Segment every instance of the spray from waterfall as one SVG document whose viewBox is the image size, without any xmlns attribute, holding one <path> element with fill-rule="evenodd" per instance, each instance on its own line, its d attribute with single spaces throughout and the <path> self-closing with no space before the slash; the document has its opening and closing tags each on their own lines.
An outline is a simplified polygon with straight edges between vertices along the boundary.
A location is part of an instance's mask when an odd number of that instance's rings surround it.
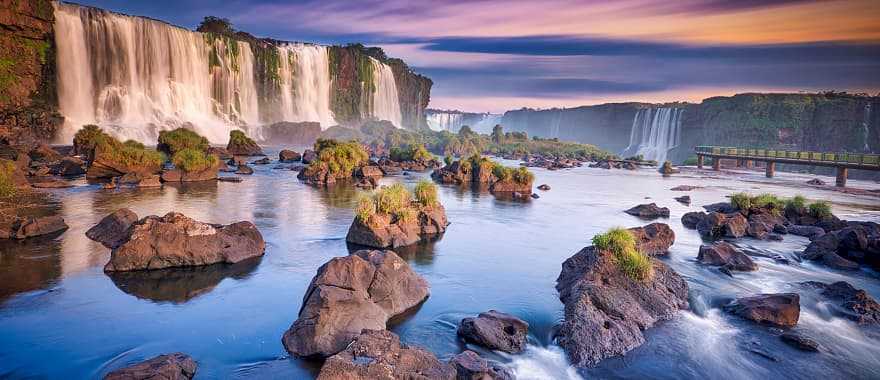
<svg viewBox="0 0 880 380">
<path fill-rule="evenodd" d="M 641 155 L 648 160 L 665 161 L 669 150 L 679 145 L 680 139 L 681 117 L 685 109 L 677 108 L 664 107 L 660 108 L 644 108 L 637 111 L 632 125 L 629 145 L 622 154 L 626 156 Z"/>
</svg>

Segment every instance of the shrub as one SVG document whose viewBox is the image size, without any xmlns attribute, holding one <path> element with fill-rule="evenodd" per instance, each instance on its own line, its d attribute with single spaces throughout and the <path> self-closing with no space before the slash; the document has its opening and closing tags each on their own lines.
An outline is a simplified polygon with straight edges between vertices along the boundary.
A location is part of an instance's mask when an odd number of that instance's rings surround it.
<svg viewBox="0 0 880 380">
<path fill-rule="evenodd" d="M 826 201 L 815 201 L 809 205 L 809 211 L 810 215 L 818 219 L 823 219 L 828 218 L 832 216 L 831 209 L 831 205 Z"/>
<path fill-rule="evenodd" d="M 16 195 L 17 191 L 13 178 L 16 168 L 14 162 L 0 158 L 0 198 L 8 198 Z"/>
<path fill-rule="evenodd" d="M 752 198 L 749 194 L 742 192 L 740 193 L 732 194 L 730 204 L 742 211 L 748 211 L 752 206 L 751 202 Z"/>
<path fill-rule="evenodd" d="M 635 239 L 631 232 L 622 228 L 617 227 L 609 230 L 605 233 L 594 236 L 592 240 L 594 247 L 599 250 L 612 253 L 616 265 L 623 273 L 632 279 L 638 281 L 649 279 L 653 273 L 652 263 L 649 257 L 637 249 Z"/>
<path fill-rule="evenodd" d="M 406 207 L 401 209 L 394 213 L 394 215 L 399 222 L 407 224 L 415 222 L 418 215 L 416 210 L 410 207 Z"/>
<path fill-rule="evenodd" d="M 145 145 L 137 141 L 133 140 L 126 140 L 123 144 L 124 146 L 137 149 L 146 149 Z"/>
<path fill-rule="evenodd" d="M 424 161 L 431 160 L 433 157 L 423 145 L 411 145 L 404 147 L 393 147 L 390 151 L 389 156 L 391 160 L 399 162 L 406 161 Z"/>
<path fill-rule="evenodd" d="M 433 182 L 426 180 L 420 180 L 416 185 L 414 189 L 415 198 L 421 205 L 427 207 L 431 207 L 437 204 L 437 200 L 438 196 L 437 191 L 437 186 Z"/>
<path fill-rule="evenodd" d="M 107 136 L 97 125 L 89 124 L 90 125 L 85 125 L 75 134 L 73 142 L 76 154 L 82 154 L 88 156 L 92 156 L 99 139 L 107 137 Z"/>
<path fill-rule="evenodd" d="M 500 164 L 494 163 L 493 169 L 493 173 L 500 181 L 512 181 L 519 184 L 530 185 L 534 179 L 534 174 L 524 167 L 513 168 L 504 166 Z"/>
<path fill-rule="evenodd" d="M 144 148 L 142 144 L 124 144 L 109 136 L 105 135 L 96 139 L 97 143 L 95 147 L 95 157 L 99 156 L 103 159 L 127 166 L 131 166 L 161 168 L 166 160 L 165 155 L 160 152 L 153 150 Z"/>
<path fill-rule="evenodd" d="M 246 136 L 244 132 L 239 130 L 232 130 L 230 133 L 230 144 L 237 145 L 252 145 L 256 143 L 253 140 Z"/>
<path fill-rule="evenodd" d="M 315 144 L 315 151 L 318 152 L 318 159 L 309 165 L 319 165 L 326 163 L 331 174 L 344 173 L 350 176 L 354 169 L 360 166 L 369 159 L 369 155 L 365 149 L 357 142 L 349 142 L 341 143 L 334 140 L 329 140 L 319 139 Z"/>
<path fill-rule="evenodd" d="M 376 204 L 373 198 L 369 196 L 364 195 L 359 198 L 357 203 L 356 210 L 355 209 L 357 219 L 362 223 L 367 224 L 372 216 L 376 213 Z"/>
<path fill-rule="evenodd" d="M 171 156 L 184 149 L 193 149 L 199 151 L 206 151 L 209 147 L 209 141 L 204 137 L 189 129 L 183 128 L 179 128 L 169 131 L 161 131 L 159 135 L 157 149 Z M 232 132 L 238 132 L 243 136 L 245 135 L 239 131 Z"/>
<path fill-rule="evenodd" d="M 790 213 L 799 214 L 797 215 L 803 214 L 806 209 L 806 198 L 800 195 L 797 195 L 792 198 L 786 200 L 784 207 L 785 211 Z"/>
<path fill-rule="evenodd" d="M 785 201 L 772 194 L 764 193 L 752 198 L 750 202 L 753 207 L 764 208 L 769 209 L 770 212 L 778 216 L 785 207 Z"/>
<path fill-rule="evenodd" d="M 409 207 L 412 200 L 412 195 L 403 184 L 397 183 L 387 187 L 383 187 L 375 193 L 376 201 L 377 211 L 386 214 L 396 215 L 401 209 Z"/>
<path fill-rule="evenodd" d="M 207 154 L 203 151 L 190 148 L 186 148 L 175 153 L 171 160 L 175 167 L 186 172 L 196 172 L 205 170 L 210 168 L 217 164 L 217 156 Z"/>
</svg>

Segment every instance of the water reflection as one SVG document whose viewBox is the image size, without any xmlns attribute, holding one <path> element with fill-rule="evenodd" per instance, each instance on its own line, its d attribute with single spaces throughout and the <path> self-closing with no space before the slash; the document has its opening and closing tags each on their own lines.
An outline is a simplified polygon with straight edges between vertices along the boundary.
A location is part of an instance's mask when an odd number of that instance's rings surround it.
<svg viewBox="0 0 880 380">
<path fill-rule="evenodd" d="M 6 241 L 0 240 L 0 304 L 14 295 L 24 292 L 49 288 L 61 277 L 60 244 L 57 240 L 51 239 L 30 239 L 25 241 Z"/>
<path fill-rule="evenodd" d="M 231 265 L 225 264 L 219 264 L 188 268 L 174 268 L 158 270 L 107 273 L 119 290 L 139 298 L 159 302 L 168 302 L 176 304 L 182 304 L 212 291 L 223 279 L 230 278 L 241 280 L 248 278 L 260 262 L 260 258 L 254 258 Z"/>
<path fill-rule="evenodd" d="M 412 264 L 423 266 L 430 266 L 434 260 L 434 247 L 437 242 L 442 239 L 442 236 L 437 238 L 407 246 L 394 248 L 392 250 L 400 257 Z M 346 242 L 346 243 L 349 254 L 353 253 L 360 250 L 371 250 L 375 248 L 360 245 Z"/>
</svg>

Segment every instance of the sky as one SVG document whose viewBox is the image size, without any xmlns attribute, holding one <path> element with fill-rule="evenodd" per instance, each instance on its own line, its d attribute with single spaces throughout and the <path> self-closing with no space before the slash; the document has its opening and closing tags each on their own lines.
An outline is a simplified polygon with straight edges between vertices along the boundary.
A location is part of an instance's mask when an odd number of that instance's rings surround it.
<svg viewBox="0 0 880 380">
<path fill-rule="evenodd" d="M 799 0 L 620 0 L 616 1 L 536 0 L 417 1 L 395 0 L 232 0 L 80 0 L 76 2 L 129 14 L 146 16 L 194 29 L 205 15 L 230 18 L 235 28 L 262 37 L 333 44 L 356 42 L 384 48 L 389 56 L 400 57 L 418 72 L 434 80 L 430 107 L 477 112 L 502 112 L 509 109 L 566 107 L 613 102 L 635 101 L 650 102 L 699 101 L 705 98 L 745 92 L 810 92 L 831 90 L 880 94 L 880 0 L 803 1 Z"/>
</svg>

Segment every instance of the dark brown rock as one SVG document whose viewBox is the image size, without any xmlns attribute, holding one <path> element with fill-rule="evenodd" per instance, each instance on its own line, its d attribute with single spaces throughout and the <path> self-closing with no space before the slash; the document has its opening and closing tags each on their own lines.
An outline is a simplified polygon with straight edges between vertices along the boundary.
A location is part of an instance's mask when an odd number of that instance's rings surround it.
<svg viewBox="0 0 880 380">
<path fill-rule="evenodd" d="M 807 184 L 812 185 L 818 186 L 822 186 L 826 185 L 825 181 L 822 180 L 817 178 L 815 178 L 806 182 Z"/>
<path fill-rule="evenodd" d="M 302 156 L 302 160 L 303 164 L 309 164 L 314 161 L 318 159 L 317 153 L 312 150 L 309 149 L 305 150 Z"/>
<path fill-rule="evenodd" d="M 628 214 L 640 217 L 646 219 L 653 219 L 661 217 L 668 218 L 669 216 L 669 209 L 665 207 L 658 207 L 654 202 L 649 204 L 644 204 L 638 205 L 632 208 L 625 211 Z"/>
<path fill-rule="evenodd" d="M 187 171 L 180 169 L 172 169 L 163 171 L 160 179 L 164 182 L 196 182 L 217 180 L 221 165 L 224 165 L 219 158 L 215 160 L 214 165 L 203 170 Z"/>
<path fill-rule="evenodd" d="M 645 226 L 630 228 L 629 230 L 634 236 L 638 250 L 650 256 L 667 255 L 669 247 L 674 243 L 675 235 L 673 231 L 667 224 L 661 223 L 652 223 Z"/>
<path fill-rule="evenodd" d="M 456 372 L 456 380 L 512 380 L 516 378 L 508 369 L 497 363 L 488 361 L 472 351 L 467 350 L 453 357 L 450 361 Z"/>
<path fill-rule="evenodd" d="M 104 268 L 106 272 L 156 269 L 177 267 L 207 265 L 218 263 L 234 264 L 246 259 L 263 255 L 266 246 L 262 236 L 252 222 L 239 222 L 227 225 L 215 225 L 199 222 L 178 213 L 171 212 L 162 217 L 148 216 L 131 225 L 128 239 L 111 251 L 111 258 Z"/>
<path fill-rule="evenodd" d="M 549 185 L 545 184 L 543 184 L 536 187 L 540 190 L 545 191 L 549 191 L 551 189 Z"/>
<path fill-rule="evenodd" d="M 759 323 L 782 327 L 792 327 L 798 324 L 800 310 L 799 299 L 799 295 L 795 293 L 781 293 L 777 294 L 761 294 L 748 297 L 740 298 L 730 304 L 725 306 L 726 310 L 739 316 Z"/>
<path fill-rule="evenodd" d="M 702 188 L 698 186 L 684 185 L 680 185 L 669 189 L 672 191 L 689 191 L 700 188 Z"/>
<path fill-rule="evenodd" d="M 226 147 L 228 153 L 234 156 L 259 156 L 263 155 L 261 147 L 254 141 L 247 137 L 243 138 L 235 139 L 231 137 Z M 234 134 L 237 131 L 233 131 Z"/>
<path fill-rule="evenodd" d="M 136 213 L 126 208 L 122 208 L 106 216 L 96 225 L 85 232 L 86 236 L 92 240 L 96 241 L 108 248 L 113 249 L 125 242 L 128 238 L 129 230 L 132 224 L 138 221 L 138 217 Z"/>
<path fill-rule="evenodd" d="M 300 153 L 290 150 L 284 149 L 279 152 L 279 161 L 287 163 L 300 161 L 302 159 L 302 155 Z"/>
<path fill-rule="evenodd" d="M 690 196 L 686 195 L 685 196 L 675 197 L 674 199 L 679 202 L 686 205 L 690 205 L 691 201 L 691 200 Z"/>
<path fill-rule="evenodd" d="M 708 214 L 704 212 L 688 212 L 683 215 L 681 219 L 683 225 L 687 228 L 692 229 L 696 229 L 698 224 L 705 218 Z"/>
<path fill-rule="evenodd" d="M 782 341 L 791 346 L 803 351 L 815 352 L 819 352 L 819 346 L 817 342 L 810 338 L 800 333 L 793 331 L 784 332 L 780 337 Z"/>
<path fill-rule="evenodd" d="M 698 252 L 697 260 L 703 264 L 723 267 L 730 271 L 754 271 L 759 268 L 751 259 L 751 258 L 727 242 L 719 242 L 709 245 L 701 245 Z"/>
<path fill-rule="evenodd" d="M 560 299 L 565 305 L 565 320 L 559 330 L 559 343 L 566 351 L 573 365 L 580 367 L 594 366 L 605 358 L 622 355 L 645 342 L 644 331 L 661 321 L 671 319 L 679 310 L 688 308 L 688 286 L 685 280 L 674 271 L 658 260 L 651 258 L 653 275 L 645 281 L 633 280 L 618 269 L 612 253 L 599 251 L 591 246 L 582 250 L 564 262 L 556 287 L 560 294 Z"/>
<path fill-rule="evenodd" d="M 39 144 L 31 150 L 28 155 L 32 161 L 53 162 L 60 160 L 62 157 L 59 153 L 46 144 Z"/>
<path fill-rule="evenodd" d="M 359 218 L 355 218 L 350 227 L 346 238 L 347 242 L 364 246 L 376 248 L 401 247 L 411 245 L 421 241 L 434 238 L 444 233 L 448 225 L 445 210 L 441 204 L 430 207 L 418 207 L 417 216 L 414 221 L 406 221 L 383 214 L 374 214 L 367 223 L 362 222 Z"/>
<path fill-rule="evenodd" d="M 458 336 L 462 337 L 465 341 L 471 342 L 493 350 L 498 350 L 510 353 L 518 353 L 523 351 L 526 345 L 529 325 L 524 321 L 511 315 L 493 310 L 479 314 L 477 317 L 469 317 L 462 320 L 457 331 Z"/>
<path fill-rule="evenodd" d="M 716 212 L 724 214 L 728 214 L 732 213 L 737 212 L 736 208 L 728 202 L 720 202 L 702 206 L 706 211 L 711 213 Z"/>
<path fill-rule="evenodd" d="M 73 157 L 64 157 L 54 166 L 53 170 L 53 174 L 60 176 L 65 176 L 65 177 L 82 175 L 86 173 L 85 166 L 85 162 L 79 158 Z"/>
<path fill-rule="evenodd" d="M 215 155 L 221 160 L 228 160 L 233 158 L 233 155 L 229 153 L 229 151 L 224 147 L 209 147 L 206 153 Z"/>
<path fill-rule="evenodd" d="M 235 172 L 235 174 L 246 175 L 251 175 L 255 172 L 252 168 L 245 164 L 240 164 Z"/>
<path fill-rule="evenodd" d="M 831 300 L 836 302 L 835 307 L 839 313 L 861 325 L 871 325 L 880 324 L 880 304 L 864 290 L 855 288 L 849 283 L 844 281 L 840 281 L 830 284 L 811 281 L 802 284 L 818 289 L 822 295 Z"/>
<path fill-rule="evenodd" d="M 197 363 L 188 355 L 181 353 L 173 353 L 171 354 L 161 355 L 137 364 L 110 372 L 103 378 L 106 380 L 188 380 L 194 378 L 197 368 Z"/>
<path fill-rule="evenodd" d="M 696 227 L 700 234 L 708 238 L 718 238 L 723 237 L 738 238 L 746 235 L 748 224 L 747 219 L 740 213 L 733 213 L 729 215 L 723 214 L 716 212 L 711 212 L 697 223 Z"/>
<path fill-rule="evenodd" d="M 58 216 L 34 217 L 27 217 L 5 216 L 0 221 L 0 239 L 26 239 L 54 235 L 62 233 L 69 228 L 62 217 Z"/>
<path fill-rule="evenodd" d="M 317 378 L 319 380 L 389 380 L 412 379 L 451 380 L 456 379 L 456 371 L 451 365 L 441 362 L 431 353 L 423 349 L 402 344 L 398 336 L 386 330 L 377 330 L 365 329 L 362 333 L 358 334 L 344 350 L 328 358 L 324 363 Z"/>
<path fill-rule="evenodd" d="M 385 328 L 388 320 L 417 306 L 429 296 L 428 283 L 413 271 L 408 264 L 392 251 L 374 251 L 362 250 L 348 256 L 335 258 L 321 266 L 306 292 L 298 318 L 284 335 L 282 341 L 287 351 L 294 355 L 308 357 L 314 356 L 325 357 L 344 350 L 364 329 L 380 330 Z"/>
</svg>

